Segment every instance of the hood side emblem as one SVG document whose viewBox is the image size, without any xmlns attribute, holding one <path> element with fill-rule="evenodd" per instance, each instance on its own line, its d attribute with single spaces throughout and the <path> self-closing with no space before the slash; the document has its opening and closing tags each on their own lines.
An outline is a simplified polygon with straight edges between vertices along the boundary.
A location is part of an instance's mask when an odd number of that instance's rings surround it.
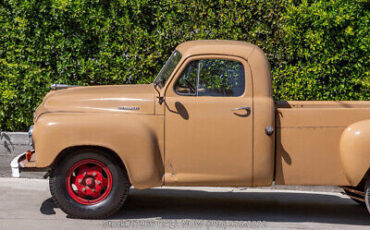
<svg viewBox="0 0 370 230">
<path fill-rule="evenodd" d="M 121 106 L 117 108 L 120 110 L 140 110 L 140 107 L 134 106 Z"/>
</svg>

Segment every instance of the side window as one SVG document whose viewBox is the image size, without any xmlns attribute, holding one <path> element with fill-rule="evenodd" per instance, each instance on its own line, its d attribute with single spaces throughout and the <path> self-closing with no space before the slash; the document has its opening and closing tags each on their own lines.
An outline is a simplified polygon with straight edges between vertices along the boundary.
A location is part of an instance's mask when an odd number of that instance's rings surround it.
<svg viewBox="0 0 370 230">
<path fill-rule="evenodd" d="M 186 68 L 178 80 L 175 85 L 175 90 L 177 94 L 187 96 L 219 96 L 223 97 L 232 96 L 240 96 L 244 93 L 245 83 L 244 66 L 239 62 L 230 60 L 216 59 L 204 59 L 191 62 Z"/>
<path fill-rule="evenodd" d="M 242 64 L 236 61 L 229 60 L 213 59 L 209 59 L 207 60 L 200 60 L 199 62 L 200 71 L 199 75 L 198 96 L 241 96 L 244 92 L 245 86 L 245 82 L 244 69 Z"/>
</svg>

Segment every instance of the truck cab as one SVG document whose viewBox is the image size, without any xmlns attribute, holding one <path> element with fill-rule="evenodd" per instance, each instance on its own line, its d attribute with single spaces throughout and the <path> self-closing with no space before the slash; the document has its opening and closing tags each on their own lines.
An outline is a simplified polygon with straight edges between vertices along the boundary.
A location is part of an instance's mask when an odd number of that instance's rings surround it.
<svg viewBox="0 0 370 230">
<path fill-rule="evenodd" d="M 268 62 L 263 53 L 258 47 L 247 43 L 226 41 L 196 41 L 179 45 L 154 82 L 159 90 L 160 97 L 165 99 L 159 111 L 164 113 L 165 126 L 165 172 L 164 181 L 166 185 L 246 186 L 270 185 L 273 179 L 274 149 L 274 133 L 266 134 L 266 129 L 274 128 L 274 106 L 271 93 L 271 85 Z M 168 67 L 174 66 L 171 76 L 166 75 Z"/>
</svg>

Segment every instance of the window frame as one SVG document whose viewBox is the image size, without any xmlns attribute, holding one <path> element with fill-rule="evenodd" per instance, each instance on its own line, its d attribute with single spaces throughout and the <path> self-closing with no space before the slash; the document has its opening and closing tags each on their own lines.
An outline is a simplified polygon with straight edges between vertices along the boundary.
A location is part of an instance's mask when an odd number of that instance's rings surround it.
<svg viewBox="0 0 370 230">
<path fill-rule="evenodd" d="M 175 78 L 172 87 L 173 92 L 178 96 L 189 97 L 211 97 L 218 98 L 216 97 L 229 98 L 244 97 L 246 93 L 247 89 L 247 76 L 248 72 L 246 66 L 243 61 L 246 61 L 243 59 L 238 57 L 222 56 L 200 56 L 199 58 L 195 57 L 191 59 L 183 61 L 183 66 L 180 72 Z M 221 60 L 238 62 L 243 68 L 244 74 L 243 72 L 244 78 L 244 86 L 243 93 L 237 96 L 215 96 L 207 95 L 199 96 L 199 88 L 200 68 L 200 60 Z M 176 83 L 178 82 L 185 72 L 190 64 L 191 63 L 195 61 L 198 61 L 197 66 L 197 72 L 196 89 L 196 93 L 194 94 L 183 94 L 178 92 L 175 87 L 176 87 Z"/>
<path fill-rule="evenodd" d="M 161 90 L 165 86 L 170 79 L 171 77 L 174 73 L 181 62 L 182 58 L 182 53 L 175 49 L 171 54 L 169 58 L 168 58 L 155 78 L 153 82 L 153 84 L 158 84 Z M 162 77 L 163 73 L 166 69 L 170 63 L 176 54 L 177 56 L 178 54 L 179 58 L 173 69 L 164 82 L 161 85 L 160 78 Z"/>
</svg>

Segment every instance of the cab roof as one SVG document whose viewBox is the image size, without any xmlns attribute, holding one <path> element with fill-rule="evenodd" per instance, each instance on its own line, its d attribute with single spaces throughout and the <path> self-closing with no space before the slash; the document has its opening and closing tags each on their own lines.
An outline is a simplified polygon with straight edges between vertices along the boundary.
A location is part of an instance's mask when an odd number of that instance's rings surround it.
<svg viewBox="0 0 370 230">
<path fill-rule="evenodd" d="M 242 41 L 218 40 L 197 40 L 195 41 L 190 41 L 182 43 L 177 46 L 176 50 L 182 54 L 182 59 L 184 60 L 191 56 L 202 55 L 225 55 L 236 56 L 242 58 L 248 62 L 251 69 L 251 73 L 253 73 L 253 80 L 254 96 L 264 96 L 271 97 L 272 93 L 271 81 L 270 74 L 270 67 L 267 59 L 264 53 L 260 48 L 255 45 Z"/>
<path fill-rule="evenodd" d="M 190 41 L 179 44 L 176 49 L 181 53 L 184 58 L 195 55 L 219 54 L 228 55 L 238 56 L 244 58 L 246 61 L 252 52 L 256 52 L 263 53 L 261 49 L 255 45 L 242 41 L 218 40 L 197 40 L 195 41 Z"/>
</svg>

